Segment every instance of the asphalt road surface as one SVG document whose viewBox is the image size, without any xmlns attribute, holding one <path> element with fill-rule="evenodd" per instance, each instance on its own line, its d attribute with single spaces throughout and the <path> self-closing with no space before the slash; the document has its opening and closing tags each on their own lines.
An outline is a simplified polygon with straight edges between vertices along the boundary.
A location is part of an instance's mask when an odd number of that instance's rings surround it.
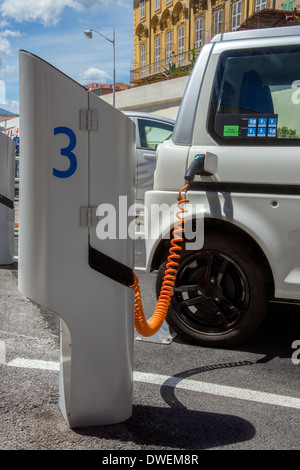
<svg viewBox="0 0 300 470">
<path fill-rule="evenodd" d="M 170 458 L 164 463 L 175 464 L 173 454 L 175 450 L 180 463 L 201 464 L 200 450 L 299 450 L 300 400 L 299 378 L 300 366 L 300 311 L 298 307 L 271 304 L 268 318 L 254 337 L 238 348 L 228 350 L 204 348 L 188 344 L 164 327 L 161 334 L 147 342 L 137 336 L 134 343 L 133 410 L 131 418 L 121 424 L 70 429 L 64 419 L 58 406 L 59 392 L 59 318 L 22 296 L 17 290 L 18 262 L 11 266 L 0 266 L 0 450 L 94 450 L 103 451 L 99 456 L 99 463 L 108 463 L 110 458 L 120 459 L 110 463 L 134 466 L 155 463 L 154 458 Z M 155 275 L 137 271 L 141 284 L 144 309 L 151 316 L 156 302 L 154 293 Z"/>
</svg>

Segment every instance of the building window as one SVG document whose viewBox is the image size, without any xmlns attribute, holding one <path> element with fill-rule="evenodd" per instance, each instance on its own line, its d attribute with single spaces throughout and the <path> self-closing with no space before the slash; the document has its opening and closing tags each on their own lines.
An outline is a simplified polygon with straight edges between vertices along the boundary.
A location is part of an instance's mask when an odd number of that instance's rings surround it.
<svg viewBox="0 0 300 470">
<path fill-rule="evenodd" d="M 145 15 L 145 0 L 140 0 L 140 18 L 143 18 Z"/>
<path fill-rule="evenodd" d="M 167 65 L 171 64 L 172 54 L 172 31 L 168 31 L 166 35 L 166 63 Z"/>
<path fill-rule="evenodd" d="M 291 0 L 287 1 L 281 4 L 281 9 L 287 11 L 292 11 L 294 8 L 294 0 Z"/>
<path fill-rule="evenodd" d="M 195 22 L 195 47 L 196 49 L 200 48 L 202 44 L 203 26 L 203 17 L 199 18 L 197 18 Z"/>
<path fill-rule="evenodd" d="M 155 10 L 161 9 L 160 8 L 160 0 L 155 0 Z"/>
<path fill-rule="evenodd" d="M 160 70 L 160 36 L 157 36 L 155 39 L 155 72 L 159 72 Z"/>
<path fill-rule="evenodd" d="M 241 23 L 241 14 L 242 2 L 241 0 L 232 4 L 232 31 L 234 31 L 238 29 L 240 27 Z"/>
<path fill-rule="evenodd" d="M 178 30 L 178 64 L 180 67 L 183 63 L 184 59 L 184 26 L 180 26 Z"/>
<path fill-rule="evenodd" d="M 141 67 L 142 69 L 141 74 L 144 75 L 145 75 L 146 56 L 146 48 L 144 43 L 142 44 L 141 45 Z"/>
<path fill-rule="evenodd" d="M 257 12 L 262 10 L 266 8 L 266 0 L 256 0 L 255 7 L 255 12 Z"/>
<path fill-rule="evenodd" d="M 220 9 L 214 12 L 214 35 L 219 34 L 222 32 L 222 17 L 223 11 L 224 10 Z"/>
</svg>

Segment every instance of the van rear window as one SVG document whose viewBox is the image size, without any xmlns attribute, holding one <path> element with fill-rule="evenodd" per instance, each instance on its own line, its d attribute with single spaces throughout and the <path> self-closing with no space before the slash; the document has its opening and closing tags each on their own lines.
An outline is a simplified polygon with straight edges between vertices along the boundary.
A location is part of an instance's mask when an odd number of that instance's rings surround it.
<svg viewBox="0 0 300 470">
<path fill-rule="evenodd" d="M 232 144 L 251 143 L 255 145 L 273 144 L 286 144 L 299 145 L 300 141 L 300 46 L 286 46 L 285 47 L 267 48 L 233 51 L 227 52 L 221 55 L 215 77 L 210 109 L 209 130 L 216 140 Z"/>
</svg>

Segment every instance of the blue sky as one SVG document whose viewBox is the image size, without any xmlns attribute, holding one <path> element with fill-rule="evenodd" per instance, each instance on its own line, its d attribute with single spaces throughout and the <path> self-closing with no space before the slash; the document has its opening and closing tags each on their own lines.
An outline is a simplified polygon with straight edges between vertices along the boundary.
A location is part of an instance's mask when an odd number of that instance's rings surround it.
<svg viewBox="0 0 300 470">
<path fill-rule="evenodd" d="M 133 0 L 0 0 L 0 80 L 5 83 L 5 102 L 0 102 L 0 107 L 19 113 L 19 81 L 18 74 L 19 50 L 24 49 L 44 59 L 81 84 L 85 84 L 93 82 L 112 83 L 113 78 L 113 45 L 96 33 L 92 39 L 86 38 L 83 31 L 87 29 L 94 29 L 112 40 L 114 28 L 116 37 L 116 82 L 130 82 L 130 71 L 133 67 Z M 3 93 L 0 93 L 0 101 L 4 101 Z"/>
</svg>

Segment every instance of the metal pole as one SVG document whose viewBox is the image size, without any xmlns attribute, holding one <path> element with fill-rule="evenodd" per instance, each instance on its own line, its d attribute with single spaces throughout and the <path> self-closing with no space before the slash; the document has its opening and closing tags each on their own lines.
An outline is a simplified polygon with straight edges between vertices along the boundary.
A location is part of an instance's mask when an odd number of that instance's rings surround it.
<svg viewBox="0 0 300 470">
<path fill-rule="evenodd" d="M 113 105 L 115 108 L 115 28 L 113 31 Z"/>
<path fill-rule="evenodd" d="M 84 31 L 85 35 L 91 39 L 92 37 L 92 31 L 96 32 L 98 34 L 104 38 L 108 41 L 113 44 L 113 105 L 115 108 L 115 29 L 113 29 L 113 40 L 112 40 L 108 38 L 104 35 L 98 31 L 94 29 L 89 29 L 91 30 L 86 30 Z"/>
</svg>

